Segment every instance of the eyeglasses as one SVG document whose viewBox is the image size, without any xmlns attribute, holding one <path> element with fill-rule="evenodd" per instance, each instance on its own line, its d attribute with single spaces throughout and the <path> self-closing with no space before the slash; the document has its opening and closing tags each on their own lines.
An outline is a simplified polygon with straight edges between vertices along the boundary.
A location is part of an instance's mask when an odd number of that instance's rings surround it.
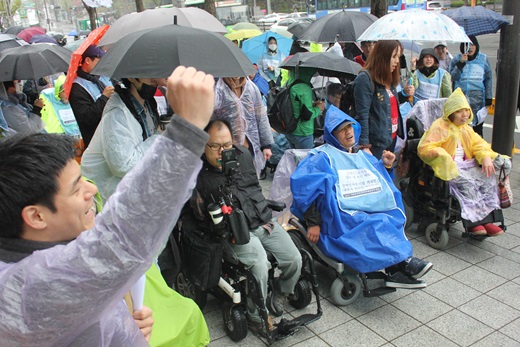
<svg viewBox="0 0 520 347">
<path fill-rule="evenodd" d="M 215 152 L 219 152 L 221 148 L 223 150 L 230 149 L 234 146 L 233 145 L 232 143 L 220 144 L 212 143 L 214 144 L 206 144 L 211 150 Z"/>
</svg>

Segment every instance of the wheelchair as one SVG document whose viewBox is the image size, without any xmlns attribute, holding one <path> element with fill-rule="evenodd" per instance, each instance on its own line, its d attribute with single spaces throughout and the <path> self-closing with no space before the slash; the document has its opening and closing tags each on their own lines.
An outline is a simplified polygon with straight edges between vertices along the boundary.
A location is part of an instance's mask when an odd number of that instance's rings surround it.
<svg viewBox="0 0 520 347">
<path fill-rule="evenodd" d="M 406 174 L 399 182 L 399 188 L 402 193 L 406 216 L 405 230 L 409 228 L 412 223 L 418 223 L 418 231 L 424 232 L 428 244 L 433 248 L 441 250 L 445 248 L 449 241 L 449 230 L 452 225 L 462 220 L 463 230 L 462 237 L 481 241 L 488 237 L 487 235 L 475 235 L 469 232 L 468 228 L 481 224 L 492 223 L 500 223 L 499 227 L 506 231 L 502 210 L 493 210 L 484 220 L 473 223 L 461 218 L 461 207 L 459 202 L 450 192 L 449 184 L 435 176 L 432 168 L 423 162 L 418 156 L 417 147 L 425 130 L 422 122 L 413 115 L 406 120 L 407 141 L 402 152 L 403 162 L 408 162 L 409 167 Z"/>
<path fill-rule="evenodd" d="M 382 272 L 360 273 L 345 264 L 327 256 L 320 250 L 316 244 L 309 243 L 307 240 L 307 232 L 305 223 L 292 216 L 288 208 L 281 210 L 277 217 L 279 221 L 288 231 L 293 241 L 297 247 L 306 251 L 312 256 L 312 258 L 325 266 L 334 270 L 336 277 L 332 284 L 330 289 L 331 301 L 338 306 L 345 306 L 354 302 L 362 292 L 364 297 L 373 297 L 388 294 L 396 291 L 396 289 L 383 286 L 374 288 L 369 284 L 370 280 L 384 281 L 386 275 Z M 279 167 L 275 174 L 271 188 L 271 192 L 270 199 L 282 201 L 289 207 L 292 202 L 292 193 L 290 189 L 290 177 L 301 160 L 307 156 L 309 150 L 300 150 L 292 149 L 286 151 L 280 162 Z"/>
<path fill-rule="evenodd" d="M 336 277 L 330 288 L 331 301 L 338 306 L 344 306 L 353 304 L 362 292 L 364 297 L 376 297 L 395 292 L 397 288 L 392 288 L 384 286 L 373 288 L 369 284 L 369 280 L 375 280 L 382 281 L 387 277 L 382 271 L 376 271 L 368 273 L 360 273 L 345 264 L 325 255 L 316 244 L 309 243 L 307 240 L 307 234 L 306 225 L 292 216 L 289 221 L 288 231 L 293 241 L 297 247 L 306 251 L 313 256 L 312 258 L 335 271 Z"/>
<path fill-rule="evenodd" d="M 222 237 L 217 237 L 210 235 L 202 235 L 206 244 L 213 242 L 217 249 L 220 248 L 221 252 L 215 259 L 210 259 L 213 265 L 220 265 L 209 270 L 210 277 L 214 271 L 219 271 L 216 275 L 217 279 L 208 286 L 208 281 L 202 281 L 198 278 L 197 269 L 192 266 L 194 262 L 186 263 L 186 256 L 187 248 L 186 235 L 194 232 L 181 218 L 170 238 L 170 245 L 179 245 L 181 263 L 180 270 L 175 275 L 167 277 L 167 283 L 181 294 L 192 299 L 203 309 L 209 293 L 222 303 L 221 307 L 224 324 L 224 330 L 231 340 L 238 342 L 247 337 L 248 329 L 246 310 L 248 297 L 256 306 L 261 316 L 265 331 L 261 336 L 267 338 L 268 345 L 292 335 L 301 327 L 321 318 L 322 312 L 318 288 L 317 277 L 314 271 L 312 256 L 305 250 L 300 248 L 302 259 L 301 275 L 294 289 L 294 294 L 289 296 L 288 301 L 290 305 L 296 309 L 306 308 L 311 302 L 313 293 L 316 298 L 317 310 L 316 314 L 303 314 L 291 320 L 283 318 L 270 329 L 268 318 L 268 311 L 260 293 L 260 285 L 255 275 L 242 264 L 228 243 L 229 235 Z M 272 253 L 266 252 L 271 266 L 268 272 L 268 297 L 272 294 L 277 266 L 277 262 Z M 268 200 L 269 207 L 275 210 L 283 209 L 285 205 Z M 204 253 L 203 246 L 200 252 Z"/>
</svg>

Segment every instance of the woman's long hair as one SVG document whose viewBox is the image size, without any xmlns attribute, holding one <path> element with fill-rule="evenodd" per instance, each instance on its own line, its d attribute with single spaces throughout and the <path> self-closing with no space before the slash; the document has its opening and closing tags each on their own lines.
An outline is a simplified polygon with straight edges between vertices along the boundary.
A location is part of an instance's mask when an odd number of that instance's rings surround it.
<svg viewBox="0 0 520 347">
<path fill-rule="evenodd" d="M 398 40 L 384 40 L 377 42 L 366 61 L 365 69 L 368 70 L 373 80 L 381 85 L 393 87 L 397 86 L 400 82 L 400 63 L 392 73 L 390 70 L 390 62 L 395 48 L 399 47 L 399 55 L 403 53 L 403 48 L 401 44 Z"/>
</svg>

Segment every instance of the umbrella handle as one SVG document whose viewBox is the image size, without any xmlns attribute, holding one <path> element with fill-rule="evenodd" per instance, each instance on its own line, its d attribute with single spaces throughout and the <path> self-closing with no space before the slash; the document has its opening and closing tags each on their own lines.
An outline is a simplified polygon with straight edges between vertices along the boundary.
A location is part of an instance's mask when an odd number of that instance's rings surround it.
<svg viewBox="0 0 520 347">
<path fill-rule="evenodd" d="M 173 24 L 176 25 L 177 25 L 177 15 L 174 15 L 174 17 Z"/>
</svg>

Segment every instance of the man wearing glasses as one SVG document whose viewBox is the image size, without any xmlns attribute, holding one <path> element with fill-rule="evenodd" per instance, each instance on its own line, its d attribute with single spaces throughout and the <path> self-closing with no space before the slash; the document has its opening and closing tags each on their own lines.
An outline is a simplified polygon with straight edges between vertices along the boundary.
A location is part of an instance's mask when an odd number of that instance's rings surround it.
<svg viewBox="0 0 520 347">
<path fill-rule="evenodd" d="M 80 129 L 84 142 L 85 148 L 88 146 L 95 131 L 100 121 L 105 105 L 114 92 L 114 88 L 109 78 L 102 76 L 91 75 L 90 73 L 96 65 L 105 52 L 95 45 L 90 45 L 85 51 L 82 56 L 82 60 L 77 71 L 77 76 L 74 80 L 70 92 L 69 101 Z"/>
<path fill-rule="evenodd" d="M 210 136 L 202 157 L 203 167 L 197 179 L 196 191 L 190 203 L 191 207 L 186 218 L 196 225 L 197 230 L 210 233 L 212 222 L 207 209 L 208 204 L 215 202 L 231 193 L 233 206 L 242 210 L 246 217 L 250 235 L 250 241 L 242 245 L 230 244 L 232 248 L 241 262 L 254 273 L 260 283 L 262 298 L 267 301 L 267 306 L 272 315 L 279 316 L 283 314 L 285 298 L 292 294 L 301 272 L 302 261 L 301 256 L 287 232 L 273 219 L 271 210 L 263 194 L 257 176 L 252 156 L 247 148 L 233 145 L 233 140 L 229 124 L 222 120 L 212 120 L 205 129 Z M 235 148 L 237 152 L 236 158 L 238 168 L 231 185 L 222 169 L 222 151 Z M 265 250 L 270 251 L 277 260 L 280 269 L 283 273 L 275 283 L 273 290 L 274 294 L 267 298 L 267 286 L 269 263 Z M 262 333 L 262 323 L 257 308 L 252 305 L 248 305 L 248 318 L 250 327 L 253 332 Z"/>
</svg>

